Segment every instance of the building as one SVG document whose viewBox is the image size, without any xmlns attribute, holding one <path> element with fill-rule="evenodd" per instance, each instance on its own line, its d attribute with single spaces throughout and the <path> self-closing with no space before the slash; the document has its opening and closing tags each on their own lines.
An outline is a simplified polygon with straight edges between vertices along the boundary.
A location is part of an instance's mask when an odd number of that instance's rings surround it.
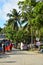
<svg viewBox="0 0 43 65">
<path fill-rule="evenodd" d="M 5 35 L 6 34 L 0 34 L 0 41 L 6 38 Z"/>
</svg>

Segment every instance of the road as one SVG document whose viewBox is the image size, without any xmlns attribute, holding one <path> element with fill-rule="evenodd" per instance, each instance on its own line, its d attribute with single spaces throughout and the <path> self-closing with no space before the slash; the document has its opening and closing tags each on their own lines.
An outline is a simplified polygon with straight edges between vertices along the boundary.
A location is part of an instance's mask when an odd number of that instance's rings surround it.
<svg viewBox="0 0 43 65">
<path fill-rule="evenodd" d="M 4 54 L 0 54 L 0 65 L 43 65 L 43 54 L 32 52 L 28 51 L 24 51 L 14 50 L 12 51 L 7 53 L 7 52 Z"/>
</svg>

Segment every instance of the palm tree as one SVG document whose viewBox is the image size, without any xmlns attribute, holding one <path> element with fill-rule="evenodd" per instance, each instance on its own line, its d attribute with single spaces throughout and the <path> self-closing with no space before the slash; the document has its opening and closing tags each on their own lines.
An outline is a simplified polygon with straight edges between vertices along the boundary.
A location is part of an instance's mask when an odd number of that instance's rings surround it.
<svg viewBox="0 0 43 65">
<path fill-rule="evenodd" d="M 21 27 L 20 18 L 20 14 L 15 10 L 17 9 L 13 9 L 10 14 L 9 12 L 8 14 L 6 15 L 10 17 L 9 18 L 7 22 L 8 22 L 8 25 L 11 25 L 13 30 L 18 30 L 19 26 Z"/>
</svg>

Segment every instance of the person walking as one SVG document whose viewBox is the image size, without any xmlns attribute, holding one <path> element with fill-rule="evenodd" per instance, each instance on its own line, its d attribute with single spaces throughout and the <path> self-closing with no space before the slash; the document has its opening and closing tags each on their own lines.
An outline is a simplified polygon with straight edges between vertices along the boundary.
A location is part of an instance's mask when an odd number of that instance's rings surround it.
<svg viewBox="0 0 43 65">
<path fill-rule="evenodd" d="M 21 50 L 23 50 L 24 45 L 22 41 L 21 44 Z"/>
<path fill-rule="evenodd" d="M 3 53 L 5 53 L 5 43 L 3 46 Z"/>
<path fill-rule="evenodd" d="M 36 46 L 38 49 L 39 51 L 40 47 L 40 41 L 36 41 Z"/>
<path fill-rule="evenodd" d="M 3 40 L 2 45 L 2 52 L 5 53 L 5 42 Z"/>
</svg>

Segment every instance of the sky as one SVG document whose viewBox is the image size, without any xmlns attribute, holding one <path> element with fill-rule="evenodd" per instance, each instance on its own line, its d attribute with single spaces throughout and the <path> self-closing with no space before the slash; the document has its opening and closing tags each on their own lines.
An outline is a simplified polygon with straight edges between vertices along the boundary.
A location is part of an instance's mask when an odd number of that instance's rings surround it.
<svg viewBox="0 0 43 65">
<path fill-rule="evenodd" d="M 8 19 L 7 14 L 8 13 L 10 13 L 10 10 L 14 9 L 14 8 L 18 10 L 16 11 L 19 11 L 18 4 L 17 6 L 18 1 L 25 1 L 23 0 L 0 0 L 0 27 L 3 28 L 4 26 L 4 25 Z M 39 0 L 37 0 L 37 1 L 38 1 Z"/>
<path fill-rule="evenodd" d="M 18 4 L 17 6 L 18 1 L 23 1 L 21 0 L 0 0 L 0 27 L 3 28 L 5 23 L 6 23 L 7 18 L 8 20 L 7 13 L 10 13 L 10 10 L 14 9 L 14 8 L 18 10 L 16 11 L 19 11 Z"/>
</svg>

